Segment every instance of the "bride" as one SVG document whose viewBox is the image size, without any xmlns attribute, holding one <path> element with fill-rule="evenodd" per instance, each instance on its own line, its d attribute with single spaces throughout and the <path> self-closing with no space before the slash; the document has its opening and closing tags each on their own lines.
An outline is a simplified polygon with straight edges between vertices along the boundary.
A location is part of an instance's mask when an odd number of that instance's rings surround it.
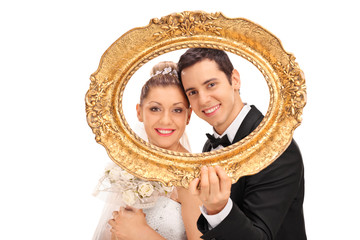
<svg viewBox="0 0 360 240">
<path fill-rule="evenodd" d="M 186 189 L 181 187 L 176 187 L 167 196 L 161 196 L 157 198 L 154 206 L 144 209 L 127 206 L 114 202 L 115 198 L 108 196 L 108 202 L 105 207 L 98 226 L 94 235 L 93 240 L 102 240 L 163 239 L 171 240 L 194 239 L 199 239 L 202 234 L 198 231 L 196 223 L 200 213 L 199 207 L 202 203 Z M 183 92 L 181 84 L 177 77 L 176 64 L 172 62 L 161 62 L 153 67 L 150 79 L 146 82 L 141 91 L 140 102 L 136 107 L 138 120 L 143 123 L 145 131 L 149 142 L 159 147 L 170 150 L 182 152 L 188 152 L 186 145 L 181 140 L 184 134 L 185 128 L 189 122 L 191 114 L 191 109 L 188 101 Z M 120 168 L 113 164 L 116 168 Z"/>
</svg>

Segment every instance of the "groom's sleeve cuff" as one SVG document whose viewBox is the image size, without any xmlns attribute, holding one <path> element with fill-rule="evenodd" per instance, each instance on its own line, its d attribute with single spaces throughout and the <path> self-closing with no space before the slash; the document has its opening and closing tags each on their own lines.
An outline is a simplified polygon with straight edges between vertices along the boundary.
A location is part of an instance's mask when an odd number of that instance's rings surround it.
<svg viewBox="0 0 360 240">
<path fill-rule="evenodd" d="M 204 206 L 202 206 L 200 207 L 200 211 L 207 221 L 209 225 L 209 229 L 215 228 L 218 225 L 227 217 L 231 210 L 233 206 L 233 203 L 231 199 L 229 198 L 227 203 L 223 210 L 218 213 L 219 214 L 212 215 L 208 215 L 206 210 Z"/>
</svg>

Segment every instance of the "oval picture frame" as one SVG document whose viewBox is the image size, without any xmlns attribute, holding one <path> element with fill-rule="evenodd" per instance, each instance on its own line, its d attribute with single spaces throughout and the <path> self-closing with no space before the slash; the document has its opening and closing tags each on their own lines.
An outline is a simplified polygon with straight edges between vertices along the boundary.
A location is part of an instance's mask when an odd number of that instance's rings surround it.
<svg viewBox="0 0 360 240">
<path fill-rule="evenodd" d="M 105 52 L 101 58 L 97 71 L 90 76 L 91 83 L 85 97 L 87 121 L 95 136 L 96 141 L 105 147 L 110 158 L 118 165 L 134 175 L 143 179 L 159 181 L 167 185 L 188 187 L 189 182 L 199 176 L 201 165 L 218 165 L 224 168 L 234 182 L 243 176 L 255 174 L 265 168 L 279 157 L 285 150 L 291 142 L 294 130 L 301 124 L 303 109 L 306 103 L 306 89 L 304 76 L 293 55 L 284 50 L 279 39 L 262 27 L 246 19 L 240 18 L 227 18 L 221 13 L 208 13 L 201 11 L 186 11 L 168 15 L 158 19 L 151 19 L 147 26 L 131 29 L 114 42 Z M 148 143 L 135 134 L 128 124 L 124 116 L 122 108 L 122 100 L 125 87 L 133 74 L 142 66 L 149 61 L 161 55 L 172 51 L 196 47 L 218 49 L 233 53 L 251 62 L 263 75 L 269 88 L 270 98 L 268 110 L 260 125 L 249 135 L 240 141 L 228 147 L 216 151 L 192 154 L 169 151 Z"/>
</svg>

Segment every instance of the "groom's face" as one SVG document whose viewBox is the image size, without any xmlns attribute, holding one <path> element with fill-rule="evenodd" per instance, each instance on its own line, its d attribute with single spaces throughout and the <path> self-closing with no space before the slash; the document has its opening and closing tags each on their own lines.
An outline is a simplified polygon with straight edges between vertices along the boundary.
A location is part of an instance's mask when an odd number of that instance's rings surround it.
<svg viewBox="0 0 360 240">
<path fill-rule="evenodd" d="M 220 70 L 216 62 L 206 59 L 182 70 L 181 77 L 185 92 L 189 100 L 193 110 L 198 116 L 213 126 L 217 133 L 222 134 L 236 117 L 239 111 L 238 111 L 240 100 L 238 91 L 240 87 L 240 78 L 236 70 L 233 71 L 232 78 L 232 84 L 230 84 L 224 72 Z"/>
</svg>

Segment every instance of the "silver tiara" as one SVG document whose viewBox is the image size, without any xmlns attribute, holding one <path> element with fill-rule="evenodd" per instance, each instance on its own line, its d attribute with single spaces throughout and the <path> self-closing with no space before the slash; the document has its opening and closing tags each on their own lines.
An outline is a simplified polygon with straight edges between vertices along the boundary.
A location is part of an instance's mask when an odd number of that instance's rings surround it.
<svg viewBox="0 0 360 240">
<path fill-rule="evenodd" d="M 155 74 L 152 74 L 151 77 L 153 77 L 160 74 L 166 75 L 167 74 L 177 77 L 178 77 L 177 71 L 176 70 L 171 68 L 172 67 L 168 67 L 164 68 L 164 69 L 160 71 L 161 70 L 156 71 Z"/>
</svg>

